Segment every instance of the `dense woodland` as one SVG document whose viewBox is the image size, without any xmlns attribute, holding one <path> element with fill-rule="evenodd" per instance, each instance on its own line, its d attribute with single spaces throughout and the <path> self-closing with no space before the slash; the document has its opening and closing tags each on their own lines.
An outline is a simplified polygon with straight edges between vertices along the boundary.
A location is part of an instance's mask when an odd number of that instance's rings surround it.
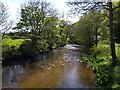
<svg viewBox="0 0 120 90">
<path fill-rule="evenodd" d="M 61 47 L 69 43 L 72 44 L 84 45 L 86 48 L 86 56 L 81 57 L 81 59 L 85 60 L 88 64 L 94 68 L 94 71 L 96 75 L 96 85 L 97 87 L 101 87 L 120 88 L 120 2 L 106 2 L 108 3 L 96 2 L 91 3 L 83 2 L 78 2 L 70 1 L 66 3 L 71 9 L 70 13 L 72 14 L 76 13 L 77 15 L 81 14 L 82 16 L 80 17 L 78 22 L 71 24 L 66 21 L 61 17 L 58 14 L 56 9 L 52 8 L 51 3 L 47 2 L 41 2 L 35 1 L 37 2 L 28 2 L 24 4 L 20 7 L 20 17 L 19 21 L 12 29 L 17 31 L 13 32 L 8 32 L 11 27 L 12 23 L 7 21 L 8 19 L 8 9 L 1 1 L 0 4 L 0 22 L 1 32 L 3 33 L 2 38 L 2 60 L 14 59 L 17 58 L 21 57 L 28 58 L 32 58 L 41 53 L 48 52 L 59 47 Z"/>
</svg>

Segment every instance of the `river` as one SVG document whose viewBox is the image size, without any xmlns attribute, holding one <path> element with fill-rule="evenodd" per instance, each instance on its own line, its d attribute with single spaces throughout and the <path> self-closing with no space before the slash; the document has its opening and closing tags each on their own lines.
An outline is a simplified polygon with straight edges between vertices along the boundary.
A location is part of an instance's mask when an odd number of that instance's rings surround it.
<svg viewBox="0 0 120 90">
<path fill-rule="evenodd" d="M 38 56 L 35 60 L 32 61 L 28 60 L 22 60 L 22 63 L 18 63 L 16 59 L 16 62 L 12 62 L 8 65 L 3 65 L 2 76 L 2 87 L 5 88 L 90 88 L 95 87 L 95 75 L 91 67 L 87 65 L 87 63 L 79 58 L 84 54 L 79 51 L 79 48 L 83 48 L 82 46 L 70 44 L 67 44 L 66 46 L 56 49 L 48 53 L 43 54 Z"/>
</svg>

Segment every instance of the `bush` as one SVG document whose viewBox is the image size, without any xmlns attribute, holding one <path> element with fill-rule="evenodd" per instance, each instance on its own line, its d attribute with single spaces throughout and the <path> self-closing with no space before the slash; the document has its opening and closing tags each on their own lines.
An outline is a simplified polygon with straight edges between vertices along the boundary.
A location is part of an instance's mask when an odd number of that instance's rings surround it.
<svg viewBox="0 0 120 90">
<path fill-rule="evenodd" d="M 48 50 L 48 46 L 50 45 L 47 44 L 45 40 L 40 41 L 42 40 L 36 40 L 38 41 L 33 43 L 31 40 L 27 40 L 22 44 L 21 45 L 19 49 L 22 54 L 23 57 L 30 57 L 31 58 L 43 52 L 49 51 Z"/>
<path fill-rule="evenodd" d="M 20 51 L 18 49 L 17 50 L 15 46 L 10 46 L 12 47 L 6 46 L 4 47 L 2 48 L 4 48 L 2 52 L 2 55 L 3 59 L 9 59 L 16 58 L 21 55 Z"/>
<path fill-rule="evenodd" d="M 112 88 L 116 88 L 120 89 L 120 84 L 119 86 L 116 82 L 112 87 Z"/>
<path fill-rule="evenodd" d="M 120 66 L 116 66 L 114 69 L 113 74 L 114 72 L 114 77 L 115 83 L 119 84 L 120 86 Z"/>
<path fill-rule="evenodd" d="M 114 67 L 112 64 L 112 60 L 110 52 L 111 52 L 110 49 L 109 45 L 101 44 L 100 43 L 97 47 L 93 47 L 92 49 L 92 53 L 91 55 L 82 57 L 82 59 L 86 60 L 90 66 L 91 65 L 93 67 L 96 74 L 96 83 L 98 86 L 99 87 L 103 87 L 120 88 L 120 68 L 119 64 L 116 64 Z M 120 50 L 118 49 L 119 47 L 116 48 L 118 59 L 120 55 L 120 53 L 119 55 Z"/>
<path fill-rule="evenodd" d="M 34 55 L 35 50 L 34 49 L 32 45 L 32 44 L 31 40 L 26 40 L 25 42 L 20 45 L 19 49 L 21 53 L 22 56 L 25 57 L 33 57 Z"/>
<path fill-rule="evenodd" d="M 37 41 L 36 54 L 40 54 L 39 53 L 48 51 L 49 44 L 48 46 L 47 40 L 39 40 Z"/>
</svg>

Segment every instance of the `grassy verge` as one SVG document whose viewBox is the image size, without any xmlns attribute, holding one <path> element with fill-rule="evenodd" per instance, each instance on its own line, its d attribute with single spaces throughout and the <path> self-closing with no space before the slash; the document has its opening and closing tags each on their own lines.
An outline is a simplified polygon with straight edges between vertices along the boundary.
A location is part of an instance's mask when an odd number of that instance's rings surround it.
<svg viewBox="0 0 120 90">
<path fill-rule="evenodd" d="M 9 47 L 15 47 L 17 50 L 21 44 L 26 40 L 24 39 L 16 39 L 6 38 L 2 40 L 2 47 L 8 46 Z"/>
<path fill-rule="evenodd" d="M 31 39 L 12 39 L 8 37 L 6 39 L 5 37 L 2 41 L 2 60 L 12 59 L 10 60 L 15 59 L 17 59 L 19 57 L 28 58 L 32 58 L 36 55 L 40 54 L 40 53 L 49 51 L 48 45 L 49 46 L 47 42 L 45 41 L 47 40 L 38 40 L 36 44 L 31 41 Z"/>
<path fill-rule="evenodd" d="M 27 40 L 23 39 L 14 39 L 8 38 L 4 38 L 2 41 L 2 57 L 3 59 L 6 58 L 16 57 L 20 55 L 21 54 L 19 50 L 18 50 L 21 44 L 25 42 Z"/>
<path fill-rule="evenodd" d="M 116 65 L 114 67 L 112 64 L 110 49 L 110 46 L 107 44 L 100 44 L 96 47 L 93 47 L 92 49 L 93 51 L 91 55 L 83 57 L 82 59 L 86 60 L 90 66 L 91 65 L 93 67 L 96 74 L 96 85 L 99 87 L 103 87 L 107 88 L 105 87 L 112 88 L 120 88 L 120 44 L 116 44 L 116 51 L 118 59 L 118 61 Z"/>
</svg>

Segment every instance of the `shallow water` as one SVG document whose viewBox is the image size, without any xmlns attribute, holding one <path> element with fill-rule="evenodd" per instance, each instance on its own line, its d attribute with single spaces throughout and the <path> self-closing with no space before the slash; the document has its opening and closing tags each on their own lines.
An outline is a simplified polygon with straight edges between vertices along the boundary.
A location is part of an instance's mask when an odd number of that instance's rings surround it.
<svg viewBox="0 0 120 90">
<path fill-rule="evenodd" d="M 15 87 L 20 88 L 88 88 L 95 87 L 95 85 L 94 80 L 95 76 L 91 67 L 88 66 L 85 61 L 80 60 L 80 58 L 83 54 L 78 51 L 79 47 L 78 45 L 73 45 L 69 44 L 62 48 L 57 48 L 59 49 L 54 50 L 49 53 L 41 55 L 40 54 L 34 62 L 25 62 L 21 64 L 19 64 L 19 63 L 8 66 L 3 66 L 3 73 L 2 71 L 3 78 L 2 76 L 3 82 L 3 88 L 17 88 Z"/>
</svg>

